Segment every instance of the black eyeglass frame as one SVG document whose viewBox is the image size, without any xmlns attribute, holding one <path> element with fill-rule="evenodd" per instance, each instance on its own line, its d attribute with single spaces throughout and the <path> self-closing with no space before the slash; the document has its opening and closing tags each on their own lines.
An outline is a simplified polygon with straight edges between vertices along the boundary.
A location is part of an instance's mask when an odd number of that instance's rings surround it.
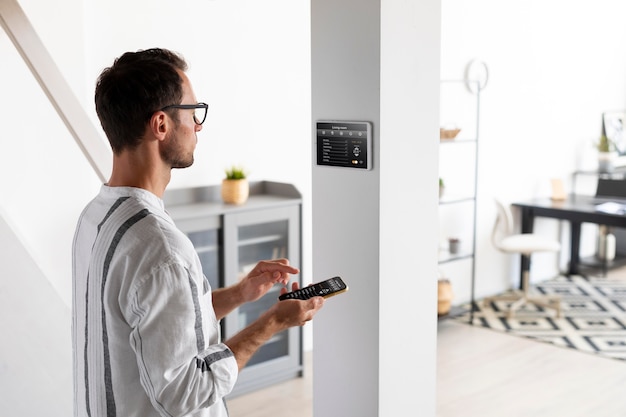
<svg viewBox="0 0 626 417">
<path fill-rule="evenodd" d="M 196 118 L 195 111 L 193 116 L 194 122 L 198 125 L 202 125 L 206 119 L 208 111 L 208 104 L 206 103 L 200 102 L 195 104 L 187 104 L 169 105 L 164 107 L 159 110 L 164 111 L 172 108 L 179 109 L 198 109 L 202 108 L 205 110 L 203 119 L 200 121 Z"/>
</svg>

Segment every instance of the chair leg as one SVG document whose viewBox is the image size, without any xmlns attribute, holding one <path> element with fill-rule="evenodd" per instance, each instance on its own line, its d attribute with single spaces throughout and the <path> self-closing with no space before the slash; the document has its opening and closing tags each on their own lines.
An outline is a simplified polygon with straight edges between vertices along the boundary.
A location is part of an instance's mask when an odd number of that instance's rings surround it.
<svg viewBox="0 0 626 417">
<path fill-rule="evenodd" d="M 513 294 L 508 294 L 500 296 L 489 297 L 485 298 L 483 302 L 485 306 L 494 301 L 513 301 L 507 312 L 507 318 L 512 318 L 515 312 L 525 305 L 531 304 L 555 310 L 557 319 L 561 316 L 561 305 L 559 296 L 535 295 L 530 295 L 528 291 L 530 286 L 529 277 L 529 271 L 527 270 L 523 272 L 522 279 L 522 289 L 513 292 Z"/>
</svg>

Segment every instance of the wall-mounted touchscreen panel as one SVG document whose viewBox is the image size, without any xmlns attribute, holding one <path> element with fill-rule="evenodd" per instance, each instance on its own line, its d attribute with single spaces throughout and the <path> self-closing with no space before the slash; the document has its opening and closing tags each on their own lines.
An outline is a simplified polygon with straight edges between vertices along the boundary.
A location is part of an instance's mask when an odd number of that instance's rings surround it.
<svg viewBox="0 0 626 417">
<path fill-rule="evenodd" d="M 372 128 L 370 122 L 348 121 L 318 121 L 316 125 L 317 155 L 317 165 L 321 165 L 362 169 L 369 170 L 372 168 L 371 156 L 372 138 Z"/>
</svg>

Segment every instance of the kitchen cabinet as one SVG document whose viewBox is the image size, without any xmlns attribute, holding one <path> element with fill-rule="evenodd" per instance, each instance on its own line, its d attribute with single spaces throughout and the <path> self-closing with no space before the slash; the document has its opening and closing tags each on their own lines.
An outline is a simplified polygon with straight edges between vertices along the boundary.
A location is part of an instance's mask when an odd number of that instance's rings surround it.
<svg viewBox="0 0 626 417">
<path fill-rule="evenodd" d="M 219 186 L 169 190 L 164 197 L 166 208 L 179 228 L 190 238 L 200 258 L 204 273 L 213 288 L 225 287 L 235 284 L 251 270 L 259 260 L 288 258 L 293 265 L 300 266 L 301 256 L 301 220 L 302 202 L 300 193 L 290 184 L 263 181 L 250 184 L 250 196 L 245 204 L 237 205 L 224 204 L 221 200 Z M 294 327 L 276 335 L 259 349 L 241 372 L 231 397 L 302 375 L 302 328 Z M 277 285 L 259 300 L 241 306 L 222 319 L 222 338 L 226 340 L 255 320 L 277 300 L 281 288 Z M 301 283 L 301 275 L 294 275 L 291 280 Z"/>
</svg>

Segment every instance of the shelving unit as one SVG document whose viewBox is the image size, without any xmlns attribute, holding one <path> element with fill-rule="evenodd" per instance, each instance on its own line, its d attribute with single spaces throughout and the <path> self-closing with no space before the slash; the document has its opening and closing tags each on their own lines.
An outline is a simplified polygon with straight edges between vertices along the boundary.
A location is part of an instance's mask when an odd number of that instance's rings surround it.
<svg viewBox="0 0 626 417">
<path fill-rule="evenodd" d="M 179 228 L 190 238 L 199 256 L 205 275 L 214 289 L 233 285 L 249 272 L 260 260 L 288 258 L 293 265 L 300 265 L 301 255 L 301 195 L 292 185 L 272 182 L 250 183 L 250 196 L 247 202 L 241 205 L 225 205 L 221 199 L 220 186 L 189 188 L 168 191 L 164 198 L 167 209 Z M 266 386 L 302 375 L 302 329 L 295 327 L 277 334 L 263 345 L 240 372 L 237 383 L 230 397 L 234 397 Z M 280 290 L 277 286 L 255 302 L 242 305 L 226 316 L 221 323 L 222 337 L 225 341 L 255 320 L 277 302 Z M 301 276 L 292 276 L 292 280 L 302 283 Z"/>
<path fill-rule="evenodd" d="M 440 139 L 440 178 L 444 180 L 445 190 L 439 201 L 440 234 L 439 266 L 442 271 L 455 265 L 468 264 L 464 267 L 456 267 L 455 271 L 468 270 L 469 279 L 470 323 L 472 323 L 475 309 L 475 280 L 476 264 L 475 260 L 476 238 L 479 138 L 480 86 L 478 82 L 463 80 L 441 80 L 441 105 L 440 118 L 442 128 L 450 125 L 462 129 L 455 139 Z M 448 237 L 460 237 L 462 249 L 457 253 L 451 254 L 446 245 Z M 454 306 L 447 315 L 439 318 L 453 317 L 465 313 L 464 309 Z M 460 286 L 462 279 L 454 280 L 444 272 L 444 277 L 452 280 L 455 294 Z"/>
</svg>

